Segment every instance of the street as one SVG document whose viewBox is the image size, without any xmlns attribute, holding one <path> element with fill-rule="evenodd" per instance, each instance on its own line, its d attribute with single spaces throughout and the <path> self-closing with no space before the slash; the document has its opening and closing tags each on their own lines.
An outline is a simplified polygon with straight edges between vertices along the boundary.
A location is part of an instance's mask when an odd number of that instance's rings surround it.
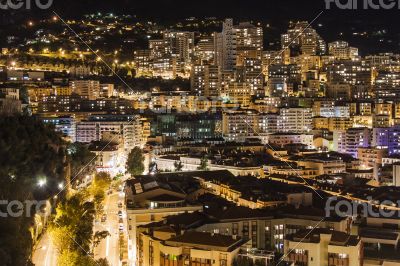
<svg viewBox="0 0 400 266">
<path fill-rule="evenodd" d="M 104 213 L 106 214 L 107 218 L 105 222 L 97 221 L 94 227 L 94 232 L 99 231 L 107 231 L 111 234 L 107 238 L 102 240 L 100 244 L 95 248 L 94 255 L 96 260 L 102 258 L 106 258 L 111 266 L 116 266 L 120 265 L 119 254 L 119 222 L 118 211 L 123 209 L 118 207 L 118 202 L 124 200 L 121 198 L 119 193 L 115 192 L 115 193 L 106 196 L 104 208 Z"/>
<path fill-rule="evenodd" d="M 43 235 L 39 241 L 35 250 L 33 253 L 32 258 L 32 262 L 33 262 L 35 266 L 53 266 L 57 265 L 57 252 L 54 245 L 51 242 L 50 236 L 49 235 L 47 231 L 45 231 Z"/>
</svg>

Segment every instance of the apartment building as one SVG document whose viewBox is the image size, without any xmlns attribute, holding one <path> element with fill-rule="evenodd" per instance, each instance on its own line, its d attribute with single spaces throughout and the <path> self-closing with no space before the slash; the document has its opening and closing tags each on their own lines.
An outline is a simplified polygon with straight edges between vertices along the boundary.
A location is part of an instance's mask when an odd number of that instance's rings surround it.
<svg viewBox="0 0 400 266">
<path fill-rule="evenodd" d="M 285 240 L 285 252 L 289 255 L 284 259 L 287 261 L 299 265 L 317 266 L 324 265 L 339 265 L 358 266 L 363 265 L 362 244 L 359 237 L 350 235 L 346 233 L 327 229 L 316 228 L 318 229 L 302 230 L 289 236 Z"/>
<path fill-rule="evenodd" d="M 280 116 L 278 117 L 278 121 L 277 125 L 278 131 L 283 132 L 289 132 L 300 133 L 307 132 L 311 130 L 313 125 L 312 120 L 312 108 L 280 108 Z"/>
<path fill-rule="evenodd" d="M 122 137 L 124 149 L 129 152 L 132 149 L 137 146 L 141 147 L 145 144 L 140 142 L 144 139 L 141 137 L 142 131 L 142 124 L 139 116 L 125 116 L 123 120 L 119 119 L 117 120 L 112 117 L 103 116 L 103 117 L 93 116 L 88 119 L 77 123 L 76 128 L 76 142 L 89 143 L 93 141 L 99 141 L 103 139 L 105 133 L 111 133 L 118 134 Z"/>
</svg>

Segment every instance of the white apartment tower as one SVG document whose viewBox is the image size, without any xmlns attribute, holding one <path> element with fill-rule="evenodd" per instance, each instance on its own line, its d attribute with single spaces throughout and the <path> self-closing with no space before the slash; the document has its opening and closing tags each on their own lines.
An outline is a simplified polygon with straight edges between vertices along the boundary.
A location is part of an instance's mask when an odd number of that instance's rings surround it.
<svg viewBox="0 0 400 266">
<path fill-rule="evenodd" d="M 278 121 L 277 125 L 278 131 L 283 132 L 301 133 L 305 132 L 309 132 L 312 128 L 312 108 L 281 108 L 280 112 L 280 116 L 278 117 Z"/>
</svg>

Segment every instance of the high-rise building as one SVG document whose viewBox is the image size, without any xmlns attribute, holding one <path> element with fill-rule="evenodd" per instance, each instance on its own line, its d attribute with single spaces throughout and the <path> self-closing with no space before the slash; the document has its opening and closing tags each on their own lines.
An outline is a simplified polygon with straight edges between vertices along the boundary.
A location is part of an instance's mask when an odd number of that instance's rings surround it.
<svg viewBox="0 0 400 266">
<path fill-rule="evenodd" d="M 182 31 L 167 31 L 163 33 L 163 40 L 169 44 L 171 53 L 173 57 L 179 61 L 183 61 L 185 64 L 189 64 L 194 51 L 194 32 Z"/>
<path fill-rule="evenodd" d="M 223 70 L 232 70 L 235 68 L 236 60 L 236 36 L 233 25 L 233 19 L 227 19 L 223 22 L 222 33 L 215 33 L 215 45 L 222 48 L 217 48 L 217 63 L 221 66 Z"/>
<path fill-rule="evenodd" d="M 204 62 L 211 64 L 215 64 L 214 60 L 215 54 L 214 40 L 214 36 L 201 36 L 194 49 L 194 55 L 197 64 L 200 64 Z"/>
<path fill-rule="evenodd" d="M 234 27 L 236 38 L 236 65 L 239 66 L 243 65 L 243 60 L 247 58 L 250 59 L 255 59 L 262 60 L 263 42 L 263 31 L 261 27 L 255 26 L 248 22 L 244 22 Z"/>
<path fill-rule="evenodd" d="M 136 76 L 151 76 L 152 67 L 151 58 L 152 51 L 148 49 L 144 50 L 138 50 L 134 51 L 134 64 L 136 72 Z"/>
<path fill-rule="evenodd" d="M 161 58 L 170 57 L 172 52 L 171 49 L 171 47 L 169 41 L 165 39 L 152 39 L 154 40 L 149 40 L 150 58 L 153 59 L 157 59 Z"/>
<path fill-rule="evenodd" d="M 263 42 L 263 33 L 262 28 L 253 25 L 247 22 L 241 23 L 235 26 L 234 27 L 232 19 L 226 19 L 223 23 L 222 33 L 214 33 L 214 39 L 216 59 L 216 64 L 221 65 L 223 70 L 233 70 L 238 65 L 242 65 L 245 58 L 256 59 L 262 60 Z"/>
<path fill-rule="evenodd" d="M 221 92 L 221 87 L 222 83 L 221 76 L 220 67 L 215 65 L 205 64 L 203 65 L 193 65 L 191 73 L 191 89 L 196 95 L 205 96 L 219 96 Z"/>
<path fill-rule="evenodd" d="M 310 55 L 322 55 L 326 53 L 326 44 L 325 42 L 316 31 L 315 29 L 311 28 L 308 22 L 304 21 L 300 21 L 292 25 L 286 34 L 281 34 L 281 45 L 283 49 L 291 48 L 291 50 L 299 52 L 303 54 Z"/>
<path fill-rule="evenodd" d="M 238 67 L 236 71 L 236 81 L 245 83 L 249 86 L 251 95 L 259 97 L 263 97 L 265 94 L 263 83 L 264 77 L 262 74 L 262 63 L 260 59 L 252 59 L 246 58 L 243 63 L 243 67 Z"/>
</svg>

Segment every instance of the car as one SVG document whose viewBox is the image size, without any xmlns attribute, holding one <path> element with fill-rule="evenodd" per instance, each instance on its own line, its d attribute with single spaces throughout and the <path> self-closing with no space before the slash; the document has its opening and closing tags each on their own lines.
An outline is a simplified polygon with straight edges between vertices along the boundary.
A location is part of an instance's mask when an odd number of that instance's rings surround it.
<svg viewBox="0 0 400 266">
<path fill-rule="evenodd" d="M 103 214 L 101 218 L 101 222 L 105 222 L 107 218 L 106 214 Z"/>
<path fill-rule="evenodd" d="M 119 230 L 122 231 L 124 230 L 124 228 L 123 224 L 120 224 L 119 226 Z"/>
<path fill-rule="evenodd" d="M 122 217 L 122 211 L 118 211 L 118 215 L 121 219 Z"/>
<path fill-rule="evenodd" d="M 119 202 L 118 204 L 118 208 L 122 208 L 122 202 Z"/>
<path fill-rule="evenodd" d="M 123 224 L 123 219 L 121 218 L 119 218 L 119 224 Z"/>
</svg>

